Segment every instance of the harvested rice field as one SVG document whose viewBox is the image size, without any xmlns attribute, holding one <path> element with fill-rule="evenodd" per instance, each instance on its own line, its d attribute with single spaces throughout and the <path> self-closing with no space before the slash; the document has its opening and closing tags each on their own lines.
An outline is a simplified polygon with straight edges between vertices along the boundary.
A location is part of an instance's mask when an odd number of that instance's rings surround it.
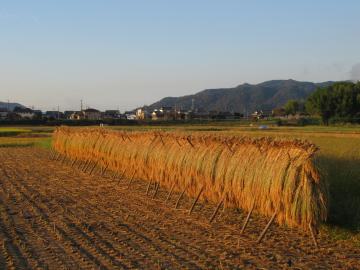
<svg viewBox="0 0 360 270">
<path fill-rule="evenodd" d="M 200 201 L 189 216 L 189 211 L 194 199 L 184 195 L 175 209 L 180 194 L 176 192 L 166 201 L 169 193 L 168 189 L 160 185 L 156 193 L 154 186 L 140 179 L 121 178 L 108 169 L 104 172 L 95 169 L 92 174 L 83 170 L 85 164 L 61 160 L 51 159 L 51 151 L 33 147 L 2 147 L 0 153 L 0 269 L 360 269 L 360 250 L 349 241 L 333 239 L 322 229 L 317 237 L 320 248 L 316 249 L 309 232 L 273 223 L 261 243 L 256 245 L 257 239 L 268 222 L 268 218 L 256 214 L 252 215 L 244 234 L 239 234 L 248 212 L 231 208 L 221 208 L 214 221 L 210 225 L 209 220 L 216 207 L 214 203 Z"/>
</svg>

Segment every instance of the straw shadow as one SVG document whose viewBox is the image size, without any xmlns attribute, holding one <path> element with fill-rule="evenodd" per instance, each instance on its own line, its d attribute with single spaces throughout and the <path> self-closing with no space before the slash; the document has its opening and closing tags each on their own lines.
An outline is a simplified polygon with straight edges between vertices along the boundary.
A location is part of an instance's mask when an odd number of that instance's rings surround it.
<svg viewBox="0 0 360 270">
<path fill-rule="evenodd" d="M 321 168 L 325 173 L 325 177 L 329 185 L 330 201 L 330 205 L 328 219 L 328 223 L 355 231 L 360 231 L 360 160 L 353 159 L 339 158 L 324 156 L 320 156 L 317 158 Z"/>
</svg>

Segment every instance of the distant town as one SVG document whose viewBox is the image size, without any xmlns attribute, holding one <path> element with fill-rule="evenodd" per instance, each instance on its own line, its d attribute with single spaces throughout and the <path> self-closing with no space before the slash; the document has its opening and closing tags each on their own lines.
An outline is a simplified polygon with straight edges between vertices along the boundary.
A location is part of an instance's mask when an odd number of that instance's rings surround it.
<svg viewBox="0 0 360 270">
<path fill-rule="evenodd" d="M 285 109 L 281 108 L 267 111 L 259 110 L 247 115 L 238 112 L 220 111 L 208 111 L 204 109 L 196 109 L 184 110 L 171 107 L 161 107 L 157 109 L 149 110 L 145 108 L 139 108 L 135 110 L 120 112 L 120 110 L 107 110 L 103 111 L 93 108 L 88 108 L 77 111 L 62 111 L 58 110 L 46 111 L 37 110 L 25 107 L 19 106 L 12 109 L 4 107 L 0 107 L 0 120 L 8 120 L 12 121 L 23 120 L 46 120 L 50 121 L 59 120 L 79 121 L 83 120 L 88 121 L 117 120 L 126 120 L 133 121 L 137 120 L 160 121 L 193 120 L 225 120 L 248 119 L 265 119 L 271 117 L 288 117 Z M 292 117 L 299 117 L 302 115 L 299 114 Z"/>
</svg>

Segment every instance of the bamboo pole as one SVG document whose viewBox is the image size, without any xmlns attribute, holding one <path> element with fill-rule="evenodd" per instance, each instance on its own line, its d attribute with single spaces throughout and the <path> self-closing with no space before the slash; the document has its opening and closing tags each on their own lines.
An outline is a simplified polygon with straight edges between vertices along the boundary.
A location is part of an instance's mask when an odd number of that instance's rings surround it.
<svg viewBox="0 0 360 270">
<path fill-rule="evenodd" d="M 165 201 L 166 202 L 170 199 L 175 186 L 175 184 L 174 182 L 171 188 Z"/>
<path fill-rule="evenodd" d="M 255 206 L 255 202 L 254 200 L 251 208 L 248 214 L 241 230 L 240 233 L 241 235 L 244 232 L 247 226 L 250 219 L 250 218 Z"/>
<path fill-rule="evenodd" d="M 77 160 L 77 158 L 75 158 L 72 163 L 71 166 L 72 167 L 73 167 Z"/>
<path fill-rule="evenodd" d="M 317 241 L 313 230 L 313 225 L 312 227 L 311 223 L 309 223 L 309 228 L 312 239 L 317 250 L 318 248 L 319 250 L 319 246 Z"/>
<path fill-rule="evenodd" d="M 220 208 L 223 203 L 224 199 L 222 199 L 217 206 L 209 221 L 211 224 L 212 222 L 215 218 Z"/>
<path fill-rule="evenodd" d="M 104 168 L 101 175 L 104 176 L 109 165 L 107 164 Z"/>
<path fill-rule="evenodd" d="M 194 148 L 194 146 L 192 142 L 191 143 L 191 138 L 189 137 L 187 137 L 187 140 L 190 145 Z"/>
<path fill-rule="evenodd" d="M 158 182 L 157 181 L 156 186 L 152 199 L 155 199 L 156 196 L 160 186 L 160 183 Z"/>
<path fill-rule="evenodd" d="M 83 171 L 85 174 L 90 166 L 91 166 L 92 162 L 91 160 L 84 169 Z"/>
<path fill-rule="evenodd" d="M 136 173 L 137 172 L 134 172 L 128 184 L 127 189 L 130 189 L 130 187 L 134 179 L 134 177 Z"/>
<path fill-rule="evenodd" d="M 94 170 L 97 165 L 96 161 L 95 163 L 94 161 L 94 165 L 90 171 L 89 173 L 91 176 Z"/>
<path fill-rule="evenodd" d="M 261 242 L 267 231 L 273 222 L 277 214 L 277 210 L 273 215 L 268 223 L 260 235 L 257 241 L 257 245 L 258 244 Z"/>
<path fill-rule="evenodd" d="M 199 199 L 204 189 L 204 187 L 202 187 L 199 192 L 191 207 L 189 211 L 189 215 L 192 213 L 195 207 L 195 206 Z"/>
<path fill-rule="evenodd" d="M 180 201 L 184 194 L 187 188 L 186 186 L 180 195 L 176 203 L 175 208 L 176 210 L 178 208 Z"/>
<path fill-rule="evenodd" d="M 146 195 L 148 195 L 150 190 L 150 188 L 152 181 L 149 181 L 147 187 L 146 191 Z"/>
</svg>

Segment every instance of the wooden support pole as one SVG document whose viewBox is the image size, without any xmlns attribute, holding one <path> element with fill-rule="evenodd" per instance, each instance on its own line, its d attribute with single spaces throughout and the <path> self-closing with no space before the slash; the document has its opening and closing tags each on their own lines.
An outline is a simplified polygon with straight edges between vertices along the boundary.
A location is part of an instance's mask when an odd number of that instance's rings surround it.
<svg viewBox="0 0 360 270">
<path fill-rule="evenodd" d="M 55 154 L 55 152 L 53 148 L 52 147 L 50 151 L 50 155 L 49 159 L 52 160 Z"/>
<path fill-rule="evenodd" d="M 211 224 L 212 222 L 215 218 L 220 208 L 223 203 L 224 199 L 222 199 L 217 206 L 209 221 Z"/>
<path fill-rule="evenodd" d="M 127 189 L 130 189 L 130 187 L 134 179 L 135 173 L 137 172 L 134 172 L 128 184 Z"/>
<path fill-rule="evenodd" d="M 149 181 L 147 187 L 146 191 L 146 195 L 148 195 L 150 190 L 150 188 L 152 181 Z"/>
<path fill-rule="evenodd" d="M 67 155 L 64 155 L 62 160 L 61 163 L 61 164 L 65 164 L 64 163 L 67 157 L 65 156 Z"/>
<path fill-rule="evenodd" d="M 89 162 L 85 168 L 84 168 L 83 172 L 86 173 L 88 169 L 91 165 L 91 164 L 94 162 L 90 161 Z"/>
<path fill-rule="evenodd" d="M 240 234 L 243 234 L 247 226 L 250 219 L 250 218 L 255 206 L 255 201 L 254 201 L 250 210 L 246 218 L 242 228 L 240 232 Z"/>
<path fill-rule="evenodd" d="M 176 210 L 178 208 L 180 201 L 184 194 L 187 188 L 186 186 L 180 195 L 176 203 L 175 208 Z"/>
<path fill-rule="evenodd" d="M 94 170 L 97 165 L 96 161 L 95 163 L 94 161 L 94 165 L 90 171 L 89 175 L 90 174 L 91 176 Z"/>
<path fill-rule="evenodd" d="M 157 182 L 156 185 L 154 193 L 152 199 L 155 199 L 156 196 L 160 186 L 160 182 Z"/>
<path fill-rule="evenodd" d="M 118 175 L 118 174 L 115 170 L 111 178 L 114 180 Z"/>
<path fill-rule="evenodd" d="M 191 207 L 189 211 L 189 215 L 192 213 L 195 207 L 195 206 L 199 199 L 204 189 L 204 187 L 202 187 L 199 192 Z"/>
<path fill-rule="evenodd" d="M 81 168 L 82 171 L 84 171 L 90 161 L 88 158 L 88 161 L 87 159 Z"/>
<path fill-rule="evenodd" d="M 190 137 L 187 137 L 187 140 L 190 145 L 194 148 L 194 146 L 192 142 L 191 141 Z"/>
<path fill-rule="evenodd" d="M 174 182 L 171 188 L 165 201 L 166 202 L 170 199 L 175 186 L 175 184 Z"/>
<path fill-rule="evenodd" d="M 104 176 L 109 165 L 107 164 L 103 170 L 102 172 L 102 176 Z"/>
<path fill-rule="evenodd" d="M 81 170 L 82 164 L 83 166 L 83 162 L 81 159 L 77 167 L 77 169 Z"/>
<path fill-rule="evenodd" d="M 75 158 L 72 163 L 71 166 L 72 167 L 73 167 L 77 160 L 77 158 Z"/>
<path fill-rule="evenodd" d="M 159 132 L 159 136 L 163 146 L 164 145 L 166 144 L 164 142 L 162 136 Z"/>
<path fill-rule="evenodd" d="M 319 249 L 318 243 L 315 236 L 312 224 L 310 222 L 309 224 L 309 228 L 312 239 L 317 250 L 318 249 Z"/>
<path fill-rule="evenodd" d="M 258 244 L 261 242 L 267 231 L 273 222 L 277 214 L 277 210 L 273 215 L 268 223 L 260 235 L 257 241 L 257 245 Z"/>
<path fill-rule="evenodd" d="M 182 146 L 178 140 L 177 136 L 175 139 L 177 143 L 181 148 Z"/>
<path fill-rule="evenodd" d="M 59 153 L 56 159 L 56 161 L 59 161 L 60 160 L 62 155 L 60 154 L 62 153 Z"/>
<path fill-rule="evenodd" d="M 126 170 L 124 170 L 124 171 L 118 179 L 118 183 L 117 183 L 118 185 L 123 178 L 126 172 Z"/>
</svg>

